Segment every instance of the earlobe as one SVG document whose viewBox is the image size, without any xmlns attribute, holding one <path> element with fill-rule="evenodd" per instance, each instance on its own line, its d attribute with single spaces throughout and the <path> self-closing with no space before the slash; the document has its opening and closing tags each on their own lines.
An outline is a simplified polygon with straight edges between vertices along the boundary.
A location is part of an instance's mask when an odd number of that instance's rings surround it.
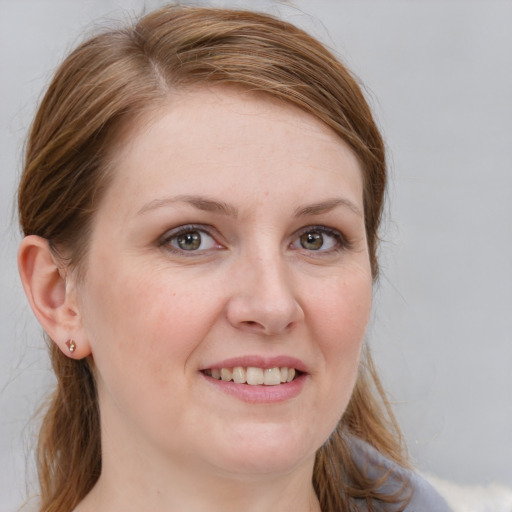
<svg viewBox="0 0 512 512">
<path fill-rule="evenodd" d="M 29 235 L 22 240 L 18 253 L 18 268 L 25 293 L 32 309 L 39 322 L 50 337 L 66 355 L 75 359 L 80 359 L 90 354 L 90 349 L 83 333 L 81 318 L 77 305 L 70 295 L 66 281 L 66 275 L 64 269 L 60 268 L 57 260 L 51 249 L 47 240 L 39 236 Z M 67 344 L 71 338 L 73 342 L 73 351 Z"/>
</svg>

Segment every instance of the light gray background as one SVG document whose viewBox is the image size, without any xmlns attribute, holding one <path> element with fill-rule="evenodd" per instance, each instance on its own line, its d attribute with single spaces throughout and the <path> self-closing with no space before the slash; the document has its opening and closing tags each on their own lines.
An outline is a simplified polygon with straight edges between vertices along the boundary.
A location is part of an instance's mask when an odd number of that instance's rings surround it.
<svg viewBox="0 0 512 512">
<path fill-rule="evenodd" d="M 465 485 L 495 481 L 512 486 L 512 13 L 512 1 L 482 1 L 312 0 L 277 4 L 270 2 L 213 2 L 209 4 L 248 6 L 280 14 L 305 28 L 331 46 L 363 80 L 388 144 L 392 179 L 389 210 L 382 249 L 383 276 L 376 294 L 375 315 L 368 336 L 408 441 L 412 458 L 420 469 Z M 15 261 L 19 238 L 13 218 L 13 197 L 20 165 L 23 142 L 36 102 L 54 67 L 95 18 L 123 19 L 121 7 L 132 13 L 163 4 L 157 1 L 0 0 L 0 283 L 0 511 L 11 511 L 24 500 L 25 460 L 31 458 L 29 441 L 34 437 L 34 427 L 28 420 L 51 381 L 40 332 L 25 302 L 18 280 Z"/>
</svg>

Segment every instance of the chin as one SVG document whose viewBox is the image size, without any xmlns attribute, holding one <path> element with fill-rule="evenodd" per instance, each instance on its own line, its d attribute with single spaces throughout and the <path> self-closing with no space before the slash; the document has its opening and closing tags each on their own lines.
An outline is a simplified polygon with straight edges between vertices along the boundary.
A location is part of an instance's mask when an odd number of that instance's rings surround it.
<svg viewBox="0 0 512 512">
<path fill-rule="evenodd" d="M 266 425 L 255 428 L 251 428 L 249 432 L 240 431 L 232 434 L 225 443 L 223 453 L 216 458 L 215 464 L 227 472 L 242 475 L 260 475 L 283 474 L 296 468 L 307 461 L 313 460 L 316 452 L 323 442 L 322 438 L 317 445 L 311 442 L 311 436 L 282 425 Z"/>
</svg>

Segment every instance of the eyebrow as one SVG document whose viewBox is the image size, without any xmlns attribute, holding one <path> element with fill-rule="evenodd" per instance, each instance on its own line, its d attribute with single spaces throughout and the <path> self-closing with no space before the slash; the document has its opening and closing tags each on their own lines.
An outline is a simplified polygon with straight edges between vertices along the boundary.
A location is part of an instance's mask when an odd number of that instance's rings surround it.
<svg viewBox="0 0 512 512">
<path fill-rule="evenodd" d="M 200 210 L 210 212 L 218 213 L 236 218 L 239 212 L 236 207 L 228 203 L 214 200 L 204 196 L 190 195 L 180 195 L 171 197 L 153 200 L 142 207 L 136 214 L 140 215 L 158 208 L 168 206 L 180 202 L 185 202 Z M 329 212 L 338 207 L 343 207 L 347 208 L 358 216 L 363 216 L 361 210 L 351 201 L 347 199 L 339 197 L 297 208 L 294 212 L 294 217 L 300 217 L 318 215 Z"/>
<path fill-rule="evenodd" d="M 312 215 L 318 215 L 329 212 L 336 208 L 341 206 L 347 208 L 358 216 L 362 217 L 363 215 L 360 209 L 350 200 L 343 198 L 333 198 L 328 200 L 298 208 L 295 211 L 295 216 L 300 217 Z"/>
<path fill-rule="evenodd" d="M 180 195 L 161 199 L 156 199 L 143 206 L 136 214 L 139 215 L 158 208 L 171 205 L 181 201 L 189 204 L 202 211 L 213 212 L 236 217 L 238 216 L 238 212 L 237 208 L 227 203 L 213 200 L 203 196 L 189 195 Z"/>
</svg>

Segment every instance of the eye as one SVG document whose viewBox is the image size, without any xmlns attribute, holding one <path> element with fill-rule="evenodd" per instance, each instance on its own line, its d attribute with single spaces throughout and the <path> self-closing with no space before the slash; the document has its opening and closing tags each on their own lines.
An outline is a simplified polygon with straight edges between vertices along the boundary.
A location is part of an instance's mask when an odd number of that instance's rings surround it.
<svg viewBox="0 0 512 512">
<path fill-rule="evenodd" d="M 329 228 L 321 226 L 314 226 L 306 228 L 300 232 L 298 238 L 292 243 L 292 247 L 299 249 L 304 249 L 308 251 L 325 252 L 345 248 L 348 244 L 345 238 L 339 231 Z"/>
<path fill-rule="evenodd" d="M 221 247 L 207 231 L 194 226 L 183 226 L 166 234 L 164 238 L 161 242 L 161 246 L 166 246 L 172 250 L 179 252 L 189 252 L 204 251 Z"/>
</svg>

